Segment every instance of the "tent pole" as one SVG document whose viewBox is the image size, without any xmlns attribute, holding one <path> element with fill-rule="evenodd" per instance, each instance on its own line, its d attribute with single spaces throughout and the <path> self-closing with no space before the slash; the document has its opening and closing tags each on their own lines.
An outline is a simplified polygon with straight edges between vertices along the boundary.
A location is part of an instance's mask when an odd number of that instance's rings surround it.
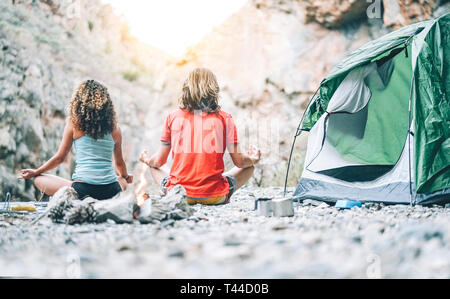
<svg viewBox="0 0 450 299">
<path fill-rule="evenodd" d="M 286 175 L 285 179 L 284 190 L 283 196 L 286 196 L 287 187 L 287 183 L 289 172 L 291 161 L 292 156 L 296 140 L 296 139 L 301 133 L 301 129 L 299 134 L 299 128 L 300 130 L 301 122 L 298 128 L 295 135 L 293 141 L 291 148 L 288 162 Z"/>
<path fill-rule="evenodd" d="M 412 183 L 411 166 L 411 149 L 410 142 L 411 142 L 410 138 L 411 132 L 409 128 L 408 131 L 408 161 L 409 179 L 409 189 L 410 205 L 413 206 L 412 191 Z"/>
<path fill-rule="evenodd" d="M 303 111 L 302 117 L 296 131 L 293 142 L 292 144 L 288 162 L 285 180 L 283 196 L 286 196 L 287 186 L 288 177 L 289 173 L 290 165 L 293 152 L 296 140 L 297 137 L 300 136 L 301 132 L 303 131 L 301 128 L 305 114 L 320 88 L 320 86 L 319 86 L 310 99 L 311 100 L 309 100 L 304 112 Z"/>
<path fill-rule="evenodd" d="M 415 73 L 413 69 L 413 73 L 411 81 L 410 90 L 409 102 L 408 113 L 408 132 L 407 130 L 408 138 L 408 160 L 409 180 L 410 201 L 410 205 L 413 206 L 413 200 L 412 181 L 411 160 L 411 137 L 412 131 L 411 133 L 412 119 L 412 102 L 413 86 L 415 78 Z"/>
</svg>

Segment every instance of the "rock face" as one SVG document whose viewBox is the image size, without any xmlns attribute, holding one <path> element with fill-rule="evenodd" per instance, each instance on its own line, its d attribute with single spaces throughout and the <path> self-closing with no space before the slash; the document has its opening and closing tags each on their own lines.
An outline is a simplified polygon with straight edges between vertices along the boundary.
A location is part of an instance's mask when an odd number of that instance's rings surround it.
<svg viewBox="0 0 450 299">
<path fill-rule="evenodd" d="M 383 19 L 385 26 L 392 26 L 396 28 L 403 26 L 408 25 L 412 23 L 426 20 L 433 17 L 434 12 L 441 2 L 443 3 L 448 1 L 430 0 L 383 0 L 383 4 L 384 10 Z"/>
<path fill-rule="evenodd" d="M 411 24 L 417 22 L 426 20 L 433 17 L 440 6 L 444 6 L 449 1 L 431 0 L 350 0 L 346 1 L 336 0 L 304 0 L 297 2 L 304 8 L 305 22 L 316 22 L 328 28 L 338 28 L 349 23 L 359 20 L 378 18 L 383 20 L 384 26 L 396 28 Z"/>
<path fill-rule="evenodd" d="M 149 74 L 164 64 L 165 56 L 155 49 L 141 45 L 128 34 L 127 28 L 113 12 L 111 6 L 101 5 L 99 1 L 41 1 L 21 0 L 21 1 L 0 1 L 0 201 L 8 190 L 14 197 L 29 201 L 38 195 L 30 181 L 19 181 L 16 177 L 20 169 L 38 167 L 56 153 L 62 136 L 66 115 L 66 108 L 73 91 L 82 80 L 93 78 L 103 82 L 109 89 L 117 111 L 126 146 L 124 153 L 130 168 L 136 164 L 141 143 L 146 141 L 145 135 L 141 128 L 145 117 L 147 104 L 144 100 L 151 100 L 153 96 L 153 84 L 141 84 L 138 80 L 155 81 Z M 70 155 L 66 162 L 53 173 L 70 179 L 73 155 Z M 160 113 L 157 107 L 148 113 Z"/>
<path fill-rule="evenodd" d="M 344 1 L 338 0 L 305 0 L 300 2 L 303 4 L 305 11 L 306 22 L 315 21 L 329 28 L 333 28 L 338 27 L 350 22 L 361 19 L 366 18 L 366 11 L 370 3 L 369 1 L 353 0 Z"/>
</svg>

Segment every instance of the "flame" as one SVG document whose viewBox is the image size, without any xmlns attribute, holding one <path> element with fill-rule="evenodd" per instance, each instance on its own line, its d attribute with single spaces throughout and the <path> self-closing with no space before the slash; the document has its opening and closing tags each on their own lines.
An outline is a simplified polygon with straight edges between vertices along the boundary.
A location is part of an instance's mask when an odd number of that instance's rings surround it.
<svg viewBox="0 0 450 299">
<path fill-rule="evenodd" d="M 145 173 L 147 169 L 147 166 L 144 164 L 142 164 L 141 170 L 139 176 L 139 183 L 135 190 L 135 195 L 137 196 L 143 192 L 148 182 L 145 176 Z"/>
<path fill-rule="evenodd" d="M 145 200 L 149 198 L 149 195 L 146 193 L 144 191 L 148 183 L 145 173 L 148 167 L 147 165 L 143 164 L 142 165 L 141 170 L 139 176 L 139 183 L 135 190 L 135 193 L 137 204 L 140 208 L 145 202 Z"/>
<path fill-rule="evenodd" d="M 137 205 L 140 207 L 142 207 L 147 199 L 149 198 L 149 195 L 146 193 L 142 193 L 141 195 L 137 196 L 136 201 L 137 201 Z"/>
</svg>

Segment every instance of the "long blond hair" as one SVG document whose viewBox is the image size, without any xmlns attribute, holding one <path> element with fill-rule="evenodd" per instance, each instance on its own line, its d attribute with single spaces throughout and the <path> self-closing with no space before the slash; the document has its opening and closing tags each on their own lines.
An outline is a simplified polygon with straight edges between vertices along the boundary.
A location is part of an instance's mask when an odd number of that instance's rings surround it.
<svg viewBox="0 0 450 299">
<path fill-rule="evenodd" d="M 220 89 L 216 77 L 209 69 L 203 68 L 196 68 L 189 73 L 189 74 L 183 85 L 181 97 L 179 98 L 180 108 L 192 112 L 196 110 L 201 110 L 210 113 L 217 113 L 221 107 L 218 104 L 219 93 Z"/>
</svg>

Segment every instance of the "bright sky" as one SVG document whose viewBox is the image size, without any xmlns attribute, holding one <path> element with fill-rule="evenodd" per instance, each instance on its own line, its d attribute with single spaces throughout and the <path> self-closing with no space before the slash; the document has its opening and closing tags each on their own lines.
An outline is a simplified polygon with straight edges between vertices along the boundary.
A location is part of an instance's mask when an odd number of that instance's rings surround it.
<svg viewBox="0 0 450 299">
<path fill-rule="evenodd" d="M 230 16 L 241 8 L 249 0 L 103 0 L 103 2 L 112 4 L 118 14 L 124 15 L 128 22 L 132 34 L 141 41 L 156 47 L 175 56 L 181 56 L 189 46 L 198 42 L 216 26 L 221 24 Z"/>
</svg>

